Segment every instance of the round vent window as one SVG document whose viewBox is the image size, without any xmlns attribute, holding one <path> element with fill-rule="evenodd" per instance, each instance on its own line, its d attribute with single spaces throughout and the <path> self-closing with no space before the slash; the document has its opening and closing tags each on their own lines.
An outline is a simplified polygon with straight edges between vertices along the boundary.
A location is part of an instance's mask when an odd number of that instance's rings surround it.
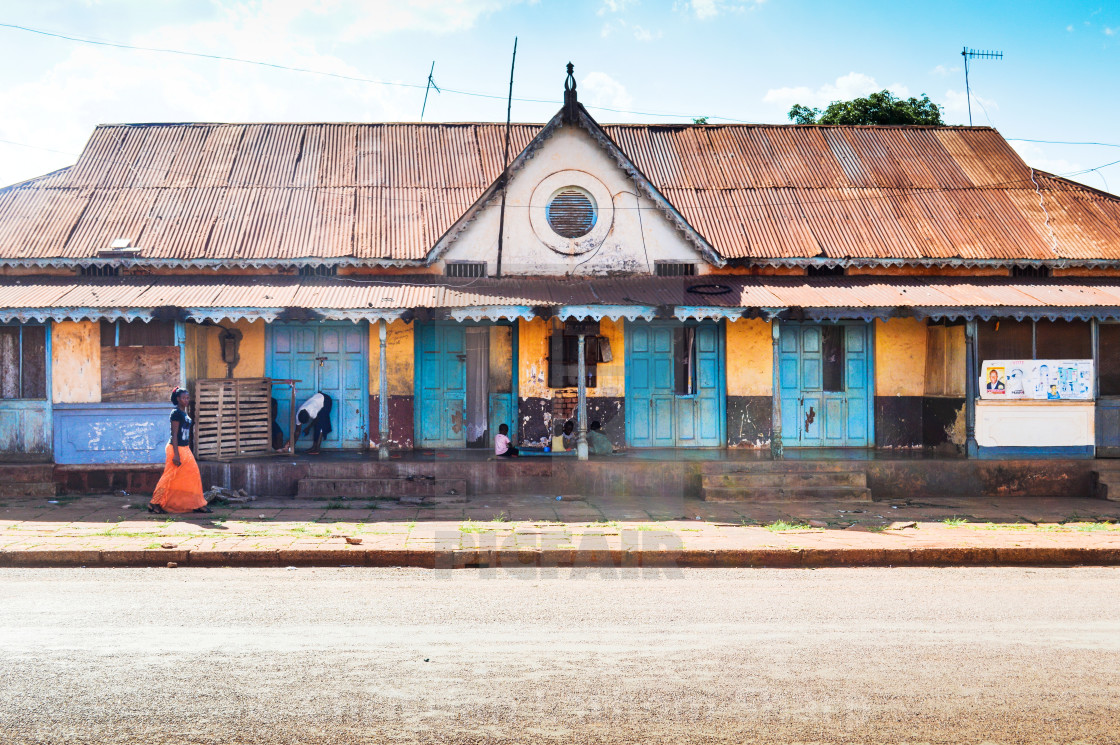
<svg viewBox="0 0 1120 745">
<path fill-rule="evenodd" d="M 558 191 L 549 202 L 546 209 L 547 220 L 550 227 L 560 236 L 571 239 L 582 237 L 591 232 L 596 222 L 596 208 L 590 196 L 584 190 L 573 187 L 567 187 Z"/>
</svg>

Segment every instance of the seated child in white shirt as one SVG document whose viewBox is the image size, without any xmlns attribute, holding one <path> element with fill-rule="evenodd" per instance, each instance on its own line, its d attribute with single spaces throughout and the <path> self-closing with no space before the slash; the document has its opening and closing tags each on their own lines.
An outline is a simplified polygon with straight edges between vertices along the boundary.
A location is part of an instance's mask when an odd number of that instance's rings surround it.
<svg viewBox="0 0 1120 745">
<path fill-rule="evenodd" d="M 503 423 L 499 426 L 498 433 L 495 438 L 495 455 L 499 457 L 518 457 L 519 453 L 517 448 L 511 445 L 508 435 L 509 430 L 508 425 Z"/>
</svg>

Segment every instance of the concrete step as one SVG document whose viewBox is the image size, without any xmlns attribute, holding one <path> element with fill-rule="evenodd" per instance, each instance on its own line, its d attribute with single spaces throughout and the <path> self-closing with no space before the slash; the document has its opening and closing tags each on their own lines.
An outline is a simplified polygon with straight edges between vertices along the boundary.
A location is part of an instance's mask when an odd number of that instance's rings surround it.
<svg viewBox="0 0 1120 745">
<path fill-rule="evenodd" d="M 768 472 L 744 471 L 702 475 L 702 484 L 703 488 L 741 488 L 746 489 L 776 487 L 867 487 L 867 474 L 863 471 L 842 471 Z"/>
<path fill-rule="evenodd" d="M 703 500 L 714 502 L 774 502 L 797 501 L 827 501 L 868 502 L 872 501 L 871 492 L 868 487 L 848 486 L 766 486 L 754 488 L 728 487 L 704 487 L 703 492 Z"/>
<path fill-rule="evenodd" d="M 1093 473 L 1094 488 L 1096 497 L 1110 501 L 1120 502 L 1120 471 L 1106 470 L 1095 470 Z"/>
<path fill-rule="evenodd" d="M 343 497 L 350 498 L 401 497 L 407 496 L 426 497 L 465 495 L 467 491 L 467 480 L 460 478 L 430 479 L 379 478 L 305 478 L 298 481 L 297 496 L 310 499 Z"/>
<path fill-rule="evenodd" d="M 0 464 L 0 484 L 21 483 L 27 483 L 31 482 L 44 483 L 53 481 L 53 465 L 49 464 Z"/>
<path fill-rule="evenodd" d="M 57 495 L 56 484 L 52 481 L 46 482 L 0 482 L 0 498 L 9 497 L 22 497 L 26 498 L 43 497 L 53 497 Z"/>
</svg>

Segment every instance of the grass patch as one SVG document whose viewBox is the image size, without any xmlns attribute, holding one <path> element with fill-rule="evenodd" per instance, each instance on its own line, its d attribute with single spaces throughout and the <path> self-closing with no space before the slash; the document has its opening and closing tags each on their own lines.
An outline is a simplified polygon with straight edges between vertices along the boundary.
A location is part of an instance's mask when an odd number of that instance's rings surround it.
<svg viewBox="0 0 1120 745">
<path fill-rule="evenodd" d="M 497 514 L 492 517 L 491 522 L 509 522 L 509 515 L 503 510 Z"/>
<path fill-rule="evenodd" d="M 347 507 L 344 501 L 338 500 L 332 500 L 327 503 L 325 509 L 330 510 L 343 509 Z"/>
<path fill-rule="evenodd" d="M 963 517 L 954 516 L 942 520 L 943 524 L 949 527 L 960 527 L 967 524 L 969 522 L 967 518 Z"/>
<path fill-rule="evenodd" d="M 788 522 L 783 520 L 777 520 L 769 524 L 762 526 L 766 529 L 772 532 L 778 532 L 809 529 L 809 525 L 805 523 Z"/>
<path fill-rule="evenodd" d="M 478 523 L 471 520 L 465 520 L 459 527 L 459 532 L 464 533 L 479 533 L 486 532 L 487 529 Z"/>
<path fill-rule="evenodd" d="M 1068 526 L 1074 530 L 1080 532 L 1120 531 L 1120 525 L 1103 522 L 1089 522 L 1085 523 L 1081 523 Z"/>
</svg>

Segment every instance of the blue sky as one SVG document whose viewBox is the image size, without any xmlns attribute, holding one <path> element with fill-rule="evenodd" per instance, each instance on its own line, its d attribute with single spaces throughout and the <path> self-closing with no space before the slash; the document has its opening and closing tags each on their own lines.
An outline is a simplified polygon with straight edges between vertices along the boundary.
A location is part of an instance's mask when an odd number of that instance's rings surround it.
<svg viewBox="0 0 1120 745">
<path fill-rule="evenodd" d="M 13 183 L 72 163 L 96 123 L 174 121 L 416 121 L 420 115 L 423 87 L 433 60 L 436 83 L 447 91 L 430 97 L 426 121 L 503 121 L 512 42 L 519 37 L 514 96 L 548 102 L 514 101 L 514 121 L 545 121 L 559 108 L 565 62 L 575 62 L 581 100 L 600 121 L 686 121 L 688 117 L 784 124 L 791 103 L 819 106 L 884 88 L 905 96 L 926 93 L 944 108 L 948 124 L 967 124 L 961 46 L 1004 51 L 1004 60 L 972 63 L 973 123 L 996 126 L 1007 138 L 1120 144 L 1120 3 L 1088 2 L 827 2 L 804 0 L 414 0 L 213 1 L 9 0 L 0 5 L 0 22 L 91 39 L 244 58 L 405 85 L 381 85 L 178 55 L 92 46 L 0 26 L 0 184 Z M 1120 158 L 1120 147 L 1061 145 L 1012 141 L 1029 164 L 1120 194 L 1120 164 L 1085 172 Z M 491 94 L 498 98 L 461 95 L 450 90 Z"/>
</svg>

